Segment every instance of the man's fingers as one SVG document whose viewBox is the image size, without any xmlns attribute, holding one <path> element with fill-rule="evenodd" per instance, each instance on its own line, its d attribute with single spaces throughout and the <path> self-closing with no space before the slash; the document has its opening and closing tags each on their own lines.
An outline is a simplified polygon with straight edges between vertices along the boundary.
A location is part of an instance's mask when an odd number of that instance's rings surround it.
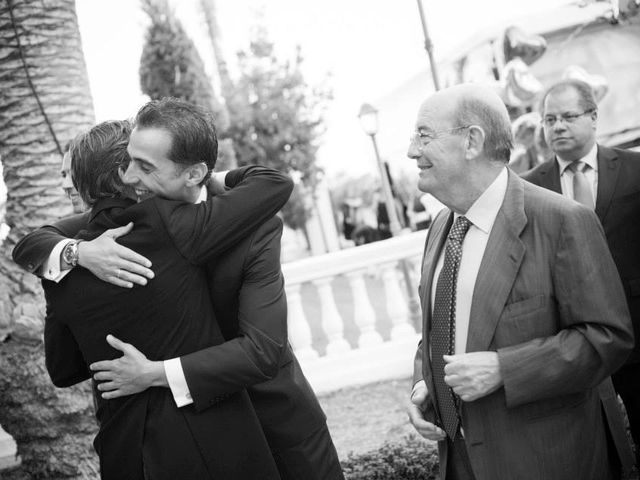
<svg viewBox="0 0 640 480">
<path fill-rule="evenodd" d="M 127 225 L 105 231 L 104 234 L 114 239 L 118 238 L 127 234 L 133 229 L 133 222 L 129 222 Z"/>
<path fill-rule="evenodd" d="M 101 397 L 106 400 L 122 397 L 126 395 L 126 394 L 119 389 L 118 389 L 110 391 L 106 392 L 105 392 L 101 394 Z"/>
<path fill-rule="evenodd" d="M 89 369 L 93 371 L 113 370 L 115 366 L 114 361 L 110 360 L 105 360 L 101 361 L 95 362 L 89 365 Z"/>
<path fill-rule="evenodd" d="M 116 276 L 110 275 L 105 276 L 107 277 L 102 277 L 102 281 L 103 280 L 116 286 L 124 288 L 132 288 L 133 286 L 132 282 L 123 279 Z M 119 275 L 122 276 L 122 274 Z"/>
<path fill-rule="evenodd" d="M 99 371 L 93 375 L 93 379 L 99 382 L 103 382 L 112 380 L 113 378 L 113 373 L 109 370 L 101 370 Z"/>
<path fill-rule="evenodd" d="M 423 418 L 422 413 L 416 406 L 410 406 L 408 410 L 409 419 L 416 430 L 422 436 L 427 439 L 436 441 L 444 439 L 446 435 L 444 431 L 432 423 L 427 421 Z"/>
<path fill-rule="evenodd" d="M 100 391 L 111 391 L 119 388 L 120 387 L 114 383 L 116 382 L 110 381 L 104 381 L 100 383 L 98 383 L 96 388 Z"/>
<path fill-rule="evenodd" d="M 151 260 L 135 252 L 129 248 L 118 245 L 117 252 L 118 256 L 125 261 L 122 268 L 145 276 L 149 278 L 153 278 L 153 272 L 149 269 L 151 266 Z"/>
<path fill-rule="evenodd" d="M 126 353 L 127 349 L 131 348 L 131 345 L 124 342 L 120 340 L 114 336 L 110 334 L 108 335 L 107 335 L 106 339 L 110 346 L 124 353 Z"/>
<path fill-rule="evenodd" d="M 148 281 L 146 277 L 133 273 L 129 272 L 123 269 L 119 269 L 116 275 L 117 275 L 116 280 L 117 280 L 126 284 L 136 284 L 142 286 L 147 285 Z"/>
</svg>

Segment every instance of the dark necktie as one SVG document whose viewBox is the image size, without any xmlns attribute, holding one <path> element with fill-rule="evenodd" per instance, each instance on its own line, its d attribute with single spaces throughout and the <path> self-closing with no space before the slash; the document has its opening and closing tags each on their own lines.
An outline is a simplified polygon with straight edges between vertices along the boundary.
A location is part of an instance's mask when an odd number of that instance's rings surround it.
<svg viewBox="0 0 640 480">
<path fill-rule="evenodd" d="M 573 173 L 573 196 L 574 200 L 594 210 L 594 200 L 592 187 L 584 172 L 590 166 L 581 161 L 573 161 L 568 167 Z"/>
<path fill-rule="evenodd" d="M 444 362 L 443 355 L 450 355 L 454 353 L 456 309 L 456 289 L 458 272 L 462 255 L 462 242 L 471 224 L 465 216 L 459 216 L 453 224 L 449 232 L 445 247 L 445 255 L 442 269 L 437 281 L 432 319 L 431 338 L 431 354 L 433 378 L 438 408 L 443 427 L 449 437 L 453 440 L 457 431 L 459 421 L 454 394 L 444 381 Z"/>
</svg>

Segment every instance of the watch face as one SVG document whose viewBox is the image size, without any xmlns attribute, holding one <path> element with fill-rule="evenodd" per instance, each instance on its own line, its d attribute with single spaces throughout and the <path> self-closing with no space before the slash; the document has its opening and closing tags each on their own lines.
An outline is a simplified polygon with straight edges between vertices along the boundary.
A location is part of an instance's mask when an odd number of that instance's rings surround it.
<svg viewBox="0 0 640 480">
<path fill-rule="evenodd" d="M 74 265 L 77 260 L 77 242 L 71 242 L 66 245 L 63 251 L 63 258 L 65 262 L 69 264 Z"/>
</svg>

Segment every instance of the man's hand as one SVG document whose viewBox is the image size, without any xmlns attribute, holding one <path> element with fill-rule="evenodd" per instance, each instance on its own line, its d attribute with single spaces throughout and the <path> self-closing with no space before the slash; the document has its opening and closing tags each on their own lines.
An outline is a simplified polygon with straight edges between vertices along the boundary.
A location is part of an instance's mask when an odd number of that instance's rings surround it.
<svg viewBox="0 0 640 480">
<path fill-rule="evenodd" d="M 91 364 L 89 368 L 93 371 L 97 371 L 93 377 L 98 382 L 97 389 L 103 392 L 102 399 L 112 399 L 141 392 L 152 386 L 168 386 L 162 361 L 151 361 L 143 354 L 131 345 L 123 342 L 111 335 L 106 335 L 107 342 L 114 348 L 123 352 L 123 356 L 114 360 L 101 361 Z"/>
<path fill-rule="evenodd" d="M 142 286 L 146 285 L 147 280 L 154 277 L 150 261 L 132 250 L 117 243 L 116 239 L 129 233 L 133 227 L 133 222 L 125 226 L 108 230 L 93 240 L 82 242 L 78 245 L 79 253 L 78 264 L 87 269 L 94 275 L 104 281 L 125 288 L 132 288 L 134 283 Z"/>
<path fill-rule="evenodd" d="M 410 401 L 407 407 L 407 412 L 411 423 L 421 436 L 429 440 L 438 441 L 446 439 L 446 433 L 441 429 L 432 423 L 425 421 L 422 408 L 427 398 L 428 391 L 425 383 L 422 381 L 417 383 L 413 390 Z"/>
<path fill-rule="evenodd" d="M 475 352 L 456 355 L 444 355 L 443 358 L 447 364 L 444 369 L 445 375 L 444 380 L 462 400 L 468 402 L 476 400 L 485 396 L 498 389 L 503 383 L 500 371 L 497 352 Z"/>
</svg>

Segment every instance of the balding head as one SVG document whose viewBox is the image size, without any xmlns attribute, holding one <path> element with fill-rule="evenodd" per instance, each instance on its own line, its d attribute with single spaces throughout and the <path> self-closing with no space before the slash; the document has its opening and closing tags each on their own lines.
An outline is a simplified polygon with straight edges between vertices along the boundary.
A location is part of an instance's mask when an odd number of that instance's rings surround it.
<svg viewBox="0 0 640 480">
<path fill-rule="evenodd" d="M 475 125 L 481 128 L 485 134 L 483 153 L 489 159 L 508 163 L 513 143 L 510 119 L 505 104 L 493 89 L 475 84 L 461 84 L 439 91 L 434 94 L 422 104 L 421 112 L 428 111 L 447 122 L 452 126 L 466 126 Z"/>
</svg>

